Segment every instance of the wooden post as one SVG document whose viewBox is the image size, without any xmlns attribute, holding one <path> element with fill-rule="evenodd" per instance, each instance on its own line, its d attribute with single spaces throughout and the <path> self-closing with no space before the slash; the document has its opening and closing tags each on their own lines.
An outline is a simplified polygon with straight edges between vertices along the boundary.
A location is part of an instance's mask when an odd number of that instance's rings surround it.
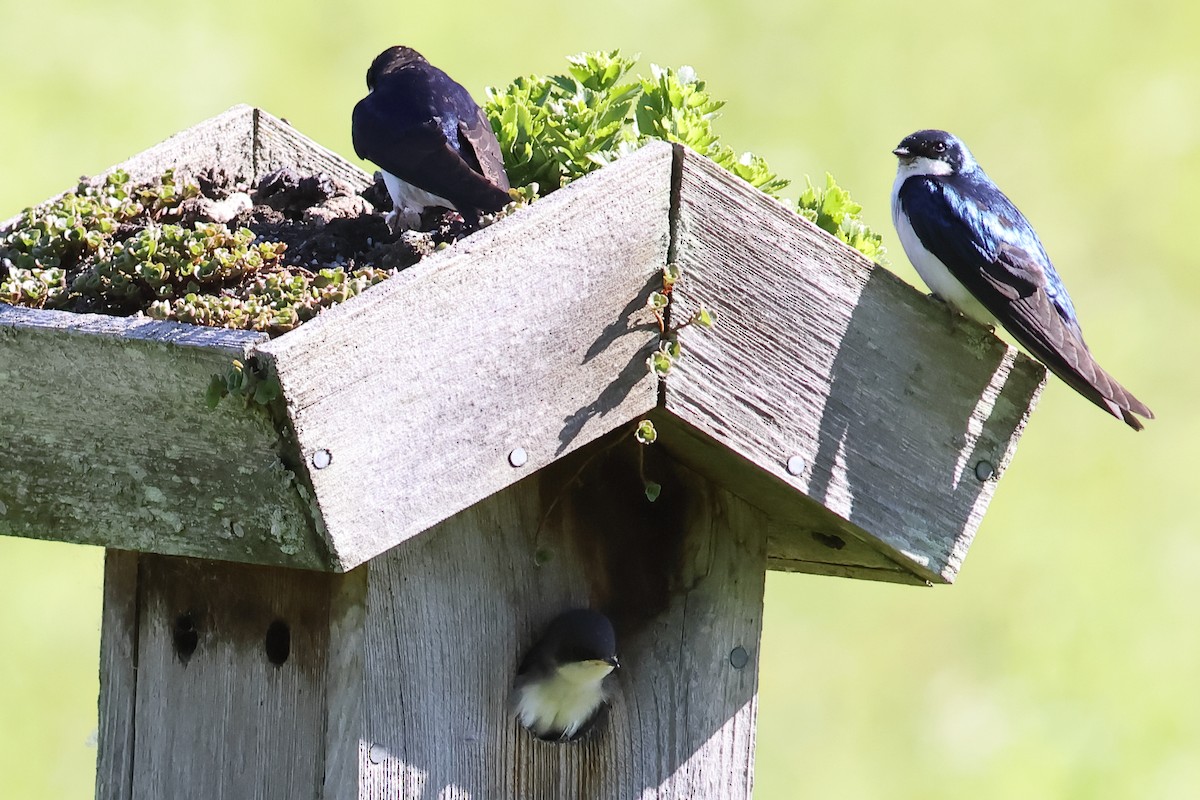
<svg viewBox="0 0 1200 800">
<path fill-rule="evenodd" d="M 279 338 L 168 323 L 0 307 L 0 390 L 13 413 L 0 415 L 0 533 L 106 546 L 97 798 L 145 798 L 749 798 L 752 784 L 758 653 L 766 569 L 923 584 L 952 582 L 1041 388 L 1045 371 L 977 326 L 958 319 L 800 218 L 681 146 L 650 145 L 477 233 Z M 614 619 L 622 663 L 611 713 L 592 737 L 573 745 L 539 742 L 518 726 L 506 704 L 520 656 L 555 614 L 583 604 Z M 216 166 L 250 181 L 285 164 L 364 185 L 368 176 L 263 112 L 241 106 L 122 164 L 135 177 Z M 702 303 L 720 313 L 716 329 L 681 331 L 682 359 L 662 382 L 645 365 L 662 336 L 645 303 L 669 260 L 683 270 L 672 305 L 676 323 Z M 209 411 L 203 399 L 211 375 L 252 356 L 277 372 L 283 397 L 272 413 L 228 401 Z M 631 430 L 644 417 L 658 426 L 658 443 L 638 445 Z M 656 501 L 646 498 L 646 481 L 662 485 Z"/>
</svg>

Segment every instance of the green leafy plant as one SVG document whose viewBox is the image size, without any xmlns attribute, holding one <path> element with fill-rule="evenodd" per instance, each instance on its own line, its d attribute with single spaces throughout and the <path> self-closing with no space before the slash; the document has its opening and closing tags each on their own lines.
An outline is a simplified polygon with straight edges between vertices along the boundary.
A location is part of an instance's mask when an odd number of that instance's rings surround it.
<svg viewBox="0 0 1200 800">
<path fill-rule="evenodd" d="M 566 75 L 519 77 L 503 90 L 488 88 L 485 106 L 502 149 L 509 177 L 514 186 L 532 187 L 535 193 L 547 194 L 654 139 L 683 143 L 764 192 L 778 198 L 790 182 L 774 173 L 763 157 L 750 153 L 740 154 L 719 140 L 713 124 L 725 102 L 715 99 L 690 66 L 673 69 L 651 65 L 649 78 L 630 75 L 639 58 L 625 58 L 616 50 L 570 56 Z M 861 207 L 827 175 L 825 190 L 814 189 L 810 181 L 793 208 L 823 229 L 877 261 L 884 263 L 882 239 L 861 220 Z"/>
<path fill-rule="evenodd" d="M 648 478 L 645 473 L 645 467 L 643 453 L 639 449 L 638 456 L 638 472 L 643 485 L 645 497 L 651 503 L 655 502 L 661 494 L 662 488 L 661 484 Z M 634 438 L 641 445 L 652 445 L 657 439 L 658 435 L 652 420 L 644 419 L 638 422 L 634 430 Z"/>
<path fill-rule="evenodd" d="M 824 230 L 832 232 L 840 239 L 878 263 L 885 263 L 885 251 L 881 236 L 870 229 L 861 219 L 862 206 L 850 197 L 849 192 L 837 185 L 832 175 L 826 173 L 825 187 L 821 189 L 813 185 L 810 179 L 806 177 L 806 187 L 797 200 L 798 212 Z"/>
<path fill-rule="evenodd" d="M 270 367 L 262 367 L 254 358 L 248 363 L 234 359 L 222 374 L 213 374 L 206 395 L 206 402 L 209 408 L 216 408 L 224 397 L 230 396 L 242 398 L 244 405 L 248 407 L 252 405 L 267 406 L 280 396 L 281 388 L 278 378 Z"/>
</svg>

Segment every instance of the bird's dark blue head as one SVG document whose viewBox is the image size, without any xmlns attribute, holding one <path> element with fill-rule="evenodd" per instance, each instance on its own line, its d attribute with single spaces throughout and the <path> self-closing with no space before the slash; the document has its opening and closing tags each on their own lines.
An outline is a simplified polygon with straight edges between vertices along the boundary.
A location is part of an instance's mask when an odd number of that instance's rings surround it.
<svg viewBox="0 0 1200 800">
<path fill-rule="evenodd" d="M 615 632 L 611 622 L 604 614 L 590 609 L 575 609 L 561 614 L 550 623 L 542 640 L 551 661 L 558 664 L 598 661 L 617 666 L 616 641 Z"/>
<path fill-rule="evenodd" d="M 956 175 L 973 171 L 977 165 L 972 155 L 964 143 L 954 135 L 942 130 L 930 129 L 918 131 L 904 138 L 892 152 L 900 159 L 901 168 L 912 174 Z"/>
<path fill-rule="evenodd" d="M 420 53 L 413 49 L 405 46 L 393 46 L 384 51 L 374 59 L 366 74 L 366 82 L 369 90 L 373 90 L 380 79 L 385 75 L 413 63 L 427 63 L 427 61 Z"/>
</svg>

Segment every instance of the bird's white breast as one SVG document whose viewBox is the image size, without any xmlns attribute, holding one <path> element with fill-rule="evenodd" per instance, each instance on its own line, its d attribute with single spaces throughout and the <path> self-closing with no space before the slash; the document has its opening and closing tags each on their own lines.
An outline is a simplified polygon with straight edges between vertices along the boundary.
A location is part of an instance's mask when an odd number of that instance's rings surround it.
<svg viewBox="0 0 1200 800">
<path fill-rule="evenodd" d="M 914 166 L 901 164 L 896 177 L 891 198 L 893 221 L 905 253 L 922 279 L 933 293 L 961 313 L 986 325 L 995 325 L 995 319 L 963 285 L 957 280 L 943 263 L 921 243 L 901 205 L 899 191 L 904 181 L 912 175 L 930 174 L 929 170 L 919 172 Z"/>
<path fill-rule="evenodd" d="M 517 716 L 521 724 L 541 735 L 553 730 L 563 730 L 563 738 L 570 738 L 587 722 L 606 697 L 603 680 L 614 668 L 605 662 L 583 662 L 562 665 L 554 674 L 543 680 L 529 683 L 517 690 L 516 705 Z"/>
<path fill-rule="evenodd" d="M 396 210 L 407 209 L 420 212 L 429 207 L 437 206 L 457 210 L 453 203 L 446 199 L 419 188 L 386 171 L 382 171 L 382 176 Z"/>
</svg>

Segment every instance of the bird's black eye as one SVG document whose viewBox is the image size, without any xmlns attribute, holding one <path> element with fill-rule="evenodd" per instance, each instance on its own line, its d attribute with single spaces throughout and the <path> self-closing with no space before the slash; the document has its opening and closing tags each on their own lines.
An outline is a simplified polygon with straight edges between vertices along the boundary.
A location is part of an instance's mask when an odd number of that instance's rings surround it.
<svg viewBox="0 0 1200 800">
<path fill-rule="evenodd" d="M 932 148 L 935 152 L 941 154 L 946 152 L 947 148 L 947 143 L 940 141 L 933 143 Z"/>
</svg>

